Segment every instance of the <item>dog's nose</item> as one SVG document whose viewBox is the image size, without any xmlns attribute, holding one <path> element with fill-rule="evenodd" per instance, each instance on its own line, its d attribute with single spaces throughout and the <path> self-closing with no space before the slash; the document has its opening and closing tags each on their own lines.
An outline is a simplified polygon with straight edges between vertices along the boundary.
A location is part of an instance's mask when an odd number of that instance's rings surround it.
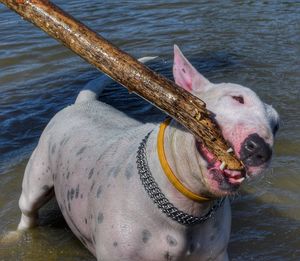
<svg viewBox="0 0 300 261">
<path fill-rule="evenodd" d="M 256 133 L 248 136 L 244 141 L 241 147 L 240 156 L 241 160 L 243 161 L 246 166 L 259 166 L 265 163 L 270 159 L 272 155 L 272 151 L 270 145 L 265 142 L 263 138 L 262 138 L 257 134 Z"/>
</svg>

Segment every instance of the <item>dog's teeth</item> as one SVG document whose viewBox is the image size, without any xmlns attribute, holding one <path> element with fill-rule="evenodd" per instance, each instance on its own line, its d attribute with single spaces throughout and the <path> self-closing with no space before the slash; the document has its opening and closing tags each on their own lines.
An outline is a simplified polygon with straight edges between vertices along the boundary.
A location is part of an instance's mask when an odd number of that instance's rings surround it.
<svg viewBox="0 0 300 261">
<path fill-rule="evenodd" d="M 245 179 L 245 177 L 243 177 L 241 178 L 236 180 L 237 182 L 242 183 Z"/>
<path fill-rule="evenodd" d="M 230 147 L 227 151 L 227 153 L 229 153 L 233 152 L 233 149 L 231 148 Z"/>
<path fill-rule="evenodd" d="M 224 171 L 223 170 L 225 169 L 226 163 L 223 161 L 220 166 L 220 168 L 219 166 L 220 170 Z"/>
</svg>

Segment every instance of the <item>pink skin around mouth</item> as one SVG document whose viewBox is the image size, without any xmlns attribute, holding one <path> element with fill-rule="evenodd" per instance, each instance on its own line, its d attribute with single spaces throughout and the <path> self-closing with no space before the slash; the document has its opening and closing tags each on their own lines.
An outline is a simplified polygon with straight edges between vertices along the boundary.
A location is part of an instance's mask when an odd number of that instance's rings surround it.
<svg viewBox="0 0 300 261">
<path fill-rule="evenodd" d="M 207 162 L 207 167 L 208 173 L 219 176 L 219 178 L 223 178 L 226 182 L 233 186 L 240 186 L 241 184 L 245 179 L 245 173 L 240 171 L 231 170 L 224 168 L 223 170 L 219 167 L 221 167 L 221 162 L 215 159 L 214 155 L 210 152 L 207 149 L 202 143 L 197 143 L 197 145 L 198 149 L 202 156 Z"/>
</svg>

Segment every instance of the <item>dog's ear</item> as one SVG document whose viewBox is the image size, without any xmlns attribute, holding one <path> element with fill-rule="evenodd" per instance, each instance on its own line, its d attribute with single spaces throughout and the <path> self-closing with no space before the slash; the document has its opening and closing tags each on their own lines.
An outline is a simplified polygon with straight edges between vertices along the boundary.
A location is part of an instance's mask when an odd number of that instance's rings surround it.
<svg viewBox="0 0 300 261">
<path fill-rule="evenodd" d="M 174 55 L 173 72 L 173 76 L 176 84 L 180 86 L 186 90 L 190 92 L 194 92 L 198 93 L 207 90 L 209 83 L 209 81 L 195 69 L 185 57 L 182 53 L 177 45 L 174 45 Z"/>
</svg>

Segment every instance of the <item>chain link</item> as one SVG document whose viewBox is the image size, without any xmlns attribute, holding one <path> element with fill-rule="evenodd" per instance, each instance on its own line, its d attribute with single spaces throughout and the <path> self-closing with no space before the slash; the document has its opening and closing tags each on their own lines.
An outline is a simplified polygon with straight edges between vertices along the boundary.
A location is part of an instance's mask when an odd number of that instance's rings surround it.
<svg viewBox="0 0 300 261">
<path fill-rule="evenodd" d="M 211 218 L 219 207 L 223 204 L 225 198 L 218 199 L 208 212 L 208 213 L 203 216 L 199 217 L 188 214 L 176 208 L 165 196 L 161 191 L 153 177 L 148 166 L 146 155 L 146 144 L 149 137 L 152 131 L 150 131 L 144 138 L 140 144 L 137 153 L 136 160 L 138 172 L 140 176 L 141 181 L 147 193 L 160 210 L 173 220 L 183 225 L 190 226 L 202 223 Z"/>
</svg>

